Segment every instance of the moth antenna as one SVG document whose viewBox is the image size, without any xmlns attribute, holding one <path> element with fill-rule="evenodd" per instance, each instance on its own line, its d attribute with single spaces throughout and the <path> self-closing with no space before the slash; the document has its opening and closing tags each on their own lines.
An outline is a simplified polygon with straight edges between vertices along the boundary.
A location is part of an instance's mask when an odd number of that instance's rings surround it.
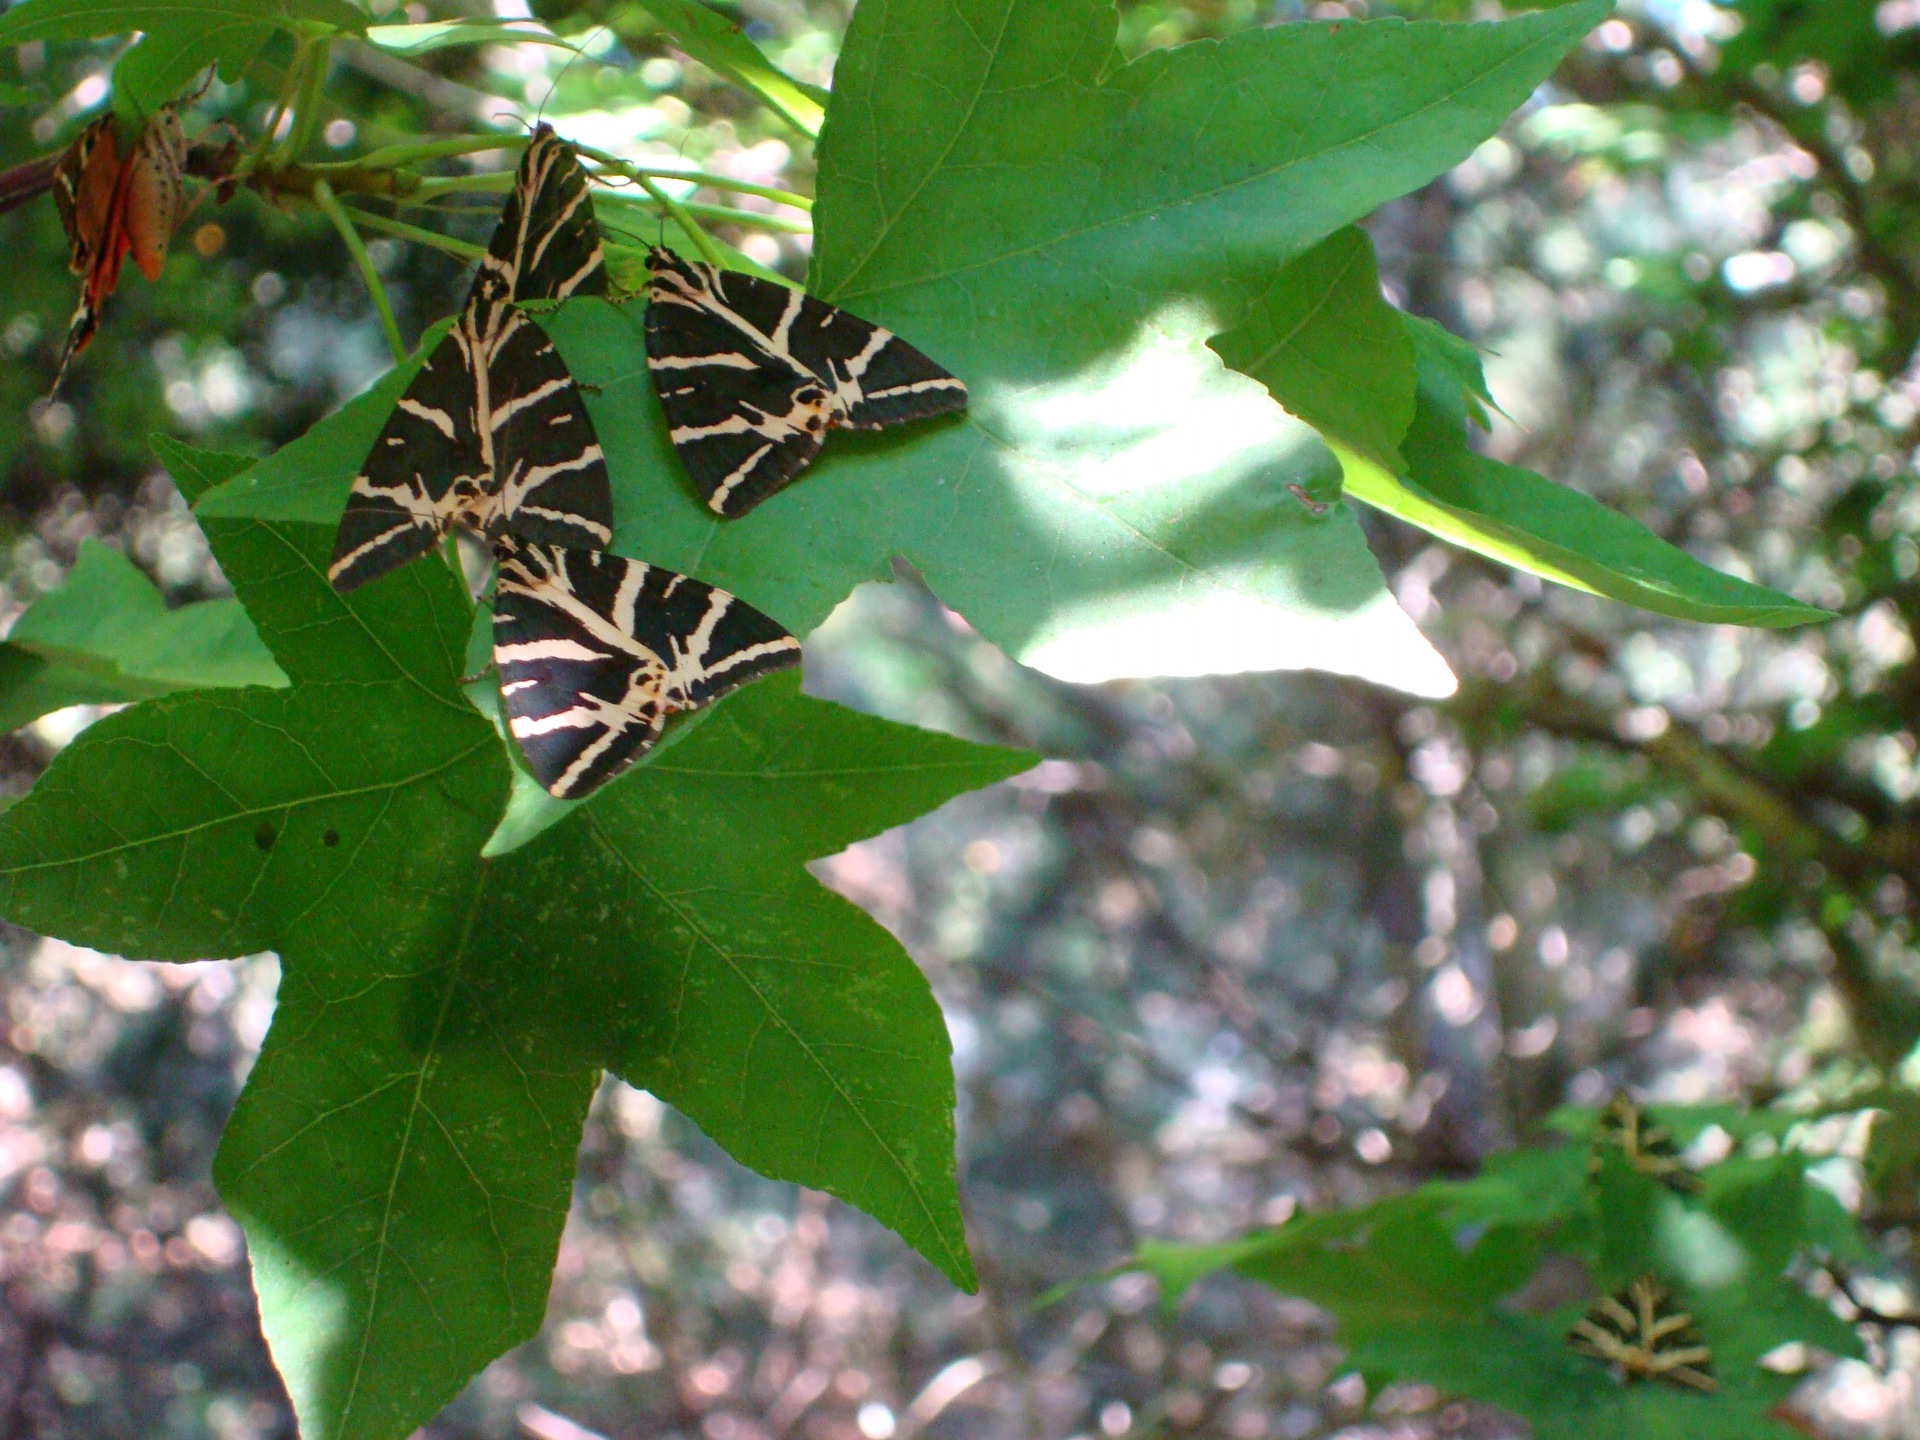
<svg viewBox="0 0 1920 1440">
<path fill-rule="evenodd" d="M 582 49 L 570 46 L 571 56 L 553 80 L 536 111 L 535 124 L 543 123 L 545 105 L 558 91 L 561 82 L 574 63 L 585 53 Z"/>
<path fill-rule="evenodd" d="M 201 73 L 200 84 L 190 93 L 179 97 L 170 103 L 177 107 L 191 105 L 205 96 L 209 91 L 217 73 L 216 64 L 210 63 Z"/>
<path fill-rule="evenodd" d="M 684 134 L 681 142 L 676 151 L 676 164 L 684 164 L 685 150 L 691 139 L 691 130 Z M 664 237 L 666 213 L 663 208 L 660 217 L 660 234 L 659 247 L 664 249 Z"/>
</svg>

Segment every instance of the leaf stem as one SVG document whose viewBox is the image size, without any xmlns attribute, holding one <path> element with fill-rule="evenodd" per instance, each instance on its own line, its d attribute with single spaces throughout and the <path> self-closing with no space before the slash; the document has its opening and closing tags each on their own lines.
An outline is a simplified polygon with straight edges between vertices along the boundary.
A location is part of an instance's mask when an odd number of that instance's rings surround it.
<svg viewBox="0 0 1920 1440">
<path fill-rule="evenodd" d="M 364 227 L 429 246 L 469 261 L 476 260 L 485 253 L 484 247 L 356 208 L 349 212 L 353 220 Z"/>
<path fill-rule="evenodd" d="M 314 184 L 312 193 L 315 204 L 331 220 L 359 270 L 377 312 L 396 364 L 404 363 L 408 355 L 389 300 L 375 266 L 348 213 L 335 196 L 326 179 L 318 179 Z"/>
<path fill-rule="evenodd" d="M 319 119 L 321 97 L 327 77 L 331 55 L 330 41 L 322 40 L 310 48 L 308 64 L 298 94 L 293 124 L 287 136 L 275 153 L 275 163 L 282 166 L 295 161 L 310 143 Z"/>
<path fill-rule="evenodd" d="M 709 188 L 766 199 L 775 203 L 809 211 L 814 203 L 810 198 L 796 193 L 734 180 L 707 172 L 637 166 L 627 168 L 634 177 L 643 175 L 663 179 L 684 179 Z M 499 193 L 512 189 L 513 172 L 499 172 L 467 176 L 426 177 L 409 193 L 427 198 L 450 193 Z M 605 184 L 605 176 L 595 171 L 591 177 Z M 363 160 L 358 168 L 371 168 Z M 316 170 L 325 170 L 325 166 L 311 166 Z"/>
<path fill-rule="evenodd" d="M 687 214 L 719 222 L 754 226 L 784 233 L 805 234 L 812 233 L 811 225 L 803 221 L 725 206 L 683 200 L 680 204 Z M 606 197 L 621 205 L 650 210 L 659 208 L 651 199 L 645 200 L 627 196 L 611 195 Z"/>
<path fill-rule="evenodd" d="M 276 133 L 305 83 L 304 79 L 312 48 L 312 41 L 304 35 L 295 37 L 293 54 L 274 106 L 267 118 L 260 136 L 241 171 L 246 174 L 258 171 L 266 162 L 275 142 Z"/>
<path fill-rule="evenodd" d="M 307 168 L 323 172 L 355 168 L 371 170 L 396 168 L 423 160 L 449 157 L 495 150 L 523 150 L 530 141 L 530 136 L 503 133 L 492 135 L 471 135 L 452 137 L 438 141 L 397 144 L 378 148 L 355 160 L 317 163 Z"/>
<path fill-rule="evenodd" d="M 629 165 L 624 167 L 624 173 L 636 177 L 644 175 L 662 179 L 681 179 L 714 189 L 766 199 L 776 203 L 810 211 L 814 203 L 812 198 L 795 192 L 744 182 L 710 172 L 651 166 Z"/>
<path fill-rule="evenodd" d="M 726 268 L 724 258 L 684 205 L 661 189 L 648 174 L 612 155 L 584 146 L 576 146 L 580 153 L 635 181 L 660 205 L 694 244 L 706 262 L 718 268 Z"/>
<path fill-rule="evenodd" d="M 467 193 L 504 193 L 513 189 L 515 172 L 503 170 L 473 175 L 424 178 L 410 194 L 410 199 L 429 200 L 442 195 Z"/>
</svg>

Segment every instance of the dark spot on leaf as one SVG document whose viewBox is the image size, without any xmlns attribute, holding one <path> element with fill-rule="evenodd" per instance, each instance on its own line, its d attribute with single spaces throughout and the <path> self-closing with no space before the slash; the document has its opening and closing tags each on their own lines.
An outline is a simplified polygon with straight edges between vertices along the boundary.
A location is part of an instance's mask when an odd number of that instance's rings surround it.
<svg viewBox="0 0 1920 1440">
<path fill-rule="evenodd" d="M 263 851 L 270 851 L 275 843 L 275 833 L 273 827 L 268 822 L 262 822 L 256 830 L 254 836 L 256 845 Z"/>
<path fill-rule="evenodd" d="M 337 847 L 341 838 L 336 830 L 330 828 L 323 834 L 323 842 L 328 848 Z"/>
</svg>

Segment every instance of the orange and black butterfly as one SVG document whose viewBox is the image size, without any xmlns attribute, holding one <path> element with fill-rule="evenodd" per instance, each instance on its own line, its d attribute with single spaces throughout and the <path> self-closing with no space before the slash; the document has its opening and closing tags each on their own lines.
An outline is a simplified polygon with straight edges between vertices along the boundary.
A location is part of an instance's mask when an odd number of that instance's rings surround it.
<svg viewBox="0 0 1920 1440">
<path fill-rule="evenodd" d="M 89 125 L 61 157 L 54 171 L 51 189 L 69 242 L 70 269 L 84 281 L 54 385 L 56 393 L 72 358 L 85 348 L 97 329 L 105 299 L 115 289 L 124 260 L 130 253 L 144 277 L 157 280 L 181 213 L 187 148 L 179 116 L 171 107 L 164 107 L 142 127 L 124 160 L 120 156 L 114 118 L 107 115 Z"/>
</svg>

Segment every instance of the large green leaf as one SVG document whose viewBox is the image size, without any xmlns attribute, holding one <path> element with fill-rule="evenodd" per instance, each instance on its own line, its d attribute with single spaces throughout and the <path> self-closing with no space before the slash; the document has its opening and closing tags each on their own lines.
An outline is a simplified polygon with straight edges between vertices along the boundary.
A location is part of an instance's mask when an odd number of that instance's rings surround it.
<svg viewBox="0 0 1920 1440">
<path fill-rule="evenodd" d="M 31 41 L 101 38 L 137 31 L 148 33 L 182 27 L 196 27 L 215 32 L 261 25 L 292 30 L 308 25 L 352 33 L 365 31 L 367 14 L 345 0 L 22 0 L 0 15 L 0 43 L 13 44 Z"/>
<path fill-rule="evenodd" d="M 114 69 L 116 99 L 131 116 L 149 114 L 211 65 L 229 82 L 237 80 L 276 28 L 301 34 L 364 33 L 368 15 L 345 0 L 23 0 L 0 15 L 0 43 L 101 38 L 140 31 L 140 41 L 121 56 Z"/>
<path fill-rule="evenodd" d="M 349 487 L 398 398 L 450 327 L 450 319 L 428 327 L 413 355 L 340 410 L 316 423 L 301 438 L 191 498 L 202 521 L 249 518 L 336 526 L 345 505 Z"/>
<path fill-rule="evenodd" d="M 116 108 L 131 120 L 150 115 L 188 87 L 211 66 L 229 84 L 240 78 L 271 36 L 274 28 L 256 12 L 250 18 L 221 15 L 157 22 L 143 32 L 138 42 L 122 53 L 113 67 L 113 82 Z"/>
<path fill-rule="evenodd" d="M 0 649 L 0 730 L 9 730 L 67 705 L 131 702 L 187 689 L 288 683 L 237 601 L 216 599 L 169 611 L 161 594 L 124 555 L 96 541 L 82 541 L 75 565 L 59 587 L 27 608 Z"/>
<path fill-rule="evenodd" d="M 1531 472 L 1479 456 L 1467 442 L 1468 421 L 1485 424 L 1490 401 L 1477 354 L 1471 346 L 1428 322 L 1400 315 L 1381 296 L 1371 240 L 1356 227 L 1341 231 L 1279 271 L 1245 323 L 1210 342 L 1228 364 L 1260 381 L 1288 412 L 1315 427 L 1342 459 L 1346 493 L 1447 540 L 1544 578 L 1682 619 L 1768 626 L 1796 625 L 1825 618 L 1825 612 L 1708 567 L 1631 519 Z"/>
<path fill-rule="evenodd" d="M 819 134 L 827 96 L 815 87 L 796 82 L 772 64 L 740 27 L 700 0 L 639 0 L 683 53 L 755 95 L 798 130 L 812 138 Z"/>
<path fill-rule="evenodd" d="M 1205 341 L 1244 320 L 1280 264 L 1470 153 L 1607 9 L 1601 0 L 1500 24 L 1453 26 L 1393 22 L 1283 25 L 1116 63 L 1113 11 L 1093 0 L 880 0 L 857 10 L 838 64 L 834 103 L 822 136 L 812 289 L 905 335 L 969 382 L 969 416 L 874 437 L 838 436 L 804 479 L 739 521 L 718 522 L 699 505 L 670 451 L 642 360 L 637 308 L 575 301 L 548 321 L 576 375 L 602 388 L 588 399 L 616 480 L 617 549 L 720 584 L 803 632 L 859 582 L 885 575 L 894 554 L 914 562 L 944 600 L 1019 659 L 1072 680 L 1313 665 L 1439 695 L 1453 678 L 1389 595 L 1352 515 L 1336 503 L 1339 465 L 1309 427 L 1278 412 L 1257 384 L 1224 368 Z M 316 445 L 291 448 L 281 478 L 327 475 L 332 513 L 354 464 Z M 255 500 L 286 505 L 285 487 Z"/>
<path fill-rule="evenodd" d="M 1460 1316 L 1457 1295 L 1475 1282 L 1437 1274 L 1430 1315 L 1391 1325 L 1351 1322 L 1337 1305 L 1330 1305 L 1353 1337 L 1352 1362 L 1383 1378 L 1416 1381 L 1499 1406 L 1527 1420 L 1537 1440 L 1583 1440 L 1597 1434 L 1629 1440 L 1788 1440 L 1793 1433 L 1770 1415 L 1798 1381 L 1760 1367 L 1763 1356 L 1792 1341 L 1840 1354 L 1859 1354 L 1858 1338 L 1828 1310 L 1781 1274 L 1810 1238 L 1811 1191 L 1797 1157 L 1728 1162 L 1710 1169 L 1701 1203 L 1688 1202 L 1629 1168 L 1616 1150 L 1605 1156 L 1598 1182 L 1589 1193 L 1592 1224 L 1561 1236 L 1585 1241 L 1575 1251 L 1602 1287 L 1616 1288 L 1649 1271 L 1660 1275 L 1711 1350 L 1717 1392 L 1705 1396 L 1669 1384 L 1621 1384 L 1605 1364 L 1570 1351 L 1565 1337 L 1590 1304 L 1582 1301 L 1541 1316 L 1482 1301 L 1473 1314 Z M 1396 1237 L 1376 1231 L 1364 1246 L 1376 1265 L 1417 1274 L 1413 1257 L 1389 1251 Z M 1543 1210 L 1555 1209 L 1550 1184 L 1542 1191 Z M 1284 1271 L 1263 1278 L 1290 1289 Z M 1487 1298 L 1505 1276 L 1478 1287 Z M 1470 1272 L 1480 1267 L 1469 1254 L 1458 1262 Z"/>
<path fill-rule="evenodd" d="M 497 731 L 461 693 L 472 606 L 449 567 L 430 556 L 343 598 L 323 578 L 332 532 L 308 524 L 208 519 L 214 552 L 292 686 L 180 694 L 122 711 L 83 734 L 0 824 L 0 913 L 43 932 L 126 954 L 169 960 L 279 950 L 284 972 L 277 1018 L 224 1139 L 215 1177 L 250 1241 L 265 1330 L 310 1440 L 397 1440 L 426 1421 L 479 1367 L 536 1330 L 569 1193 L 579 1126 L 601 1067 L 649 1087 L 762 1172 L 833 1191 L 892 1226 L 959 1283 L 972 1282 L 953 1180 L 952 1083 L 945 1026 L 923 978 L 885 931 L 807 876 L 803 863 L 1023 767 L 1034 758 L 916 731 L 803 698 L 791 677 L 747 688 L 522 849 L 490 862 L 479 852 L 501 816 L 510 768 Z M 190 495 L 246 466 L 170 448 L 167 459 Z"/>
<path fill-rule="evenodd" d="M 1437 1195 L 1416 1192 L 1362 1209 L 1305 1217 L 1272 1233 L 1263 1248 L 1235 1259 L 1235 1271 L 1318 1305 L 1337 1316 L 1349 1341 L 1411 1328 L 1478 1323 L 1495 1302 L 1520 1287 L 1537 1266 L 1541 1253 L 1540 1240 L 1521 1227 L 1477 1227 L 1471 1232 L 1450 1222 Z"/>
<path fill-rule="evenodd" d="M 1545 1318 L 1491 1311 L 1469 1324 L 1434 1322 L 1374 1332 L 1351 1349 L 1351 1362 L 1376 1376 L 1423 1383 L 1496 1406 L 1528 1421 L 1536 1440 L 1791 1440 L 1798 1434 L 1770 1414 L 1793 1391 L 1798 1379 L 1760 1368 L 1760 1358 L 1787 1342 L 1832 1340 L 1837 1321 L 1794 1288 L 1778 1283 L 1721 1293 L 1678 1293 L 1679 1302 L 1695 1317 L 1703 1341 L 1712 1350 L 1717 1392 L 1706 1396 L 1663 1383 L 1621 1384 L 1602 1363 L 1569 1350 L 1565 1336 L 1584 1308 L 1575 1305 Z"/>
</svg>

